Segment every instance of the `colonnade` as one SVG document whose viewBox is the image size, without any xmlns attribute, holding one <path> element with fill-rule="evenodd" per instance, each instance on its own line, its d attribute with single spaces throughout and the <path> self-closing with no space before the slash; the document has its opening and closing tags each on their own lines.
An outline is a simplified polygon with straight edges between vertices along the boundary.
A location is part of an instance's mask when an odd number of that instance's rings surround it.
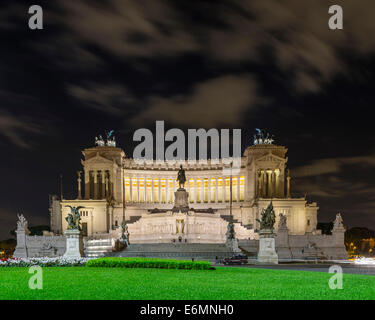
<svg viewBox="0 0 375 320">
<path fill-rule="evenodd" d="M 113 194 L 113 178 L 111 172 L 107 170 L 90 170 L 85 173 L 85 199 L 105 199 L 109 196 Z"/>
<path fill-rule="evenodd" d="M 178 189 L 178 184 L 175 178 L 169 177 L 164 178 L 160 177 L 125 177 L 125 196 L 126 202 L 147 203 L 174 203 L 174 192 Z M 190 203 L 217 203 L 230 201 L 230 177 L 203 177 L 201 178 L 196 177 L 192 178 L 188 178 L 186 183 L 185 188 L 189 194 L 189 199 Z M 232 199 L 236 202 L 244 201 L 245 187 L 245 180 L 244 176 L 234 176 L 232 179 Z"/>
<path fill-rule="evenodd" d="M 269 170 L 262 169 L 258 169 L 256 175 L 256 188 L 258 197 L 269 198 L 275 197 L 284 198 L 284 173 L 278 169 Z"/>
</svg>

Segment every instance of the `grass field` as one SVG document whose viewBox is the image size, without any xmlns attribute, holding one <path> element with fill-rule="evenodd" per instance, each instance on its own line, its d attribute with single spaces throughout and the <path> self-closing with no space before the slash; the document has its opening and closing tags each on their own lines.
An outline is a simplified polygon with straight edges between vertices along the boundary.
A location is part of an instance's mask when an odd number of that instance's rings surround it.
<svg viewBox="0 0 375 320">
<path fill-rule="evenodd" d="M 232 300 L 253 299 L 375 299 L 375 277 L 371 276 L 344 274 L 342 290 L 331 290 L 328 286 L 328 280 L 332 274 L 316 272 L 277 270 L 221 267 L 214 270 L 185 270 L 151 269 L 98 268 L 76 267 L 43 267 L 43 290 L 30 290 L 27 284 L 31 276 L 28 272 L 28 268 L 0 268 L 0 299 L 228 299 Z"/>
</svg>

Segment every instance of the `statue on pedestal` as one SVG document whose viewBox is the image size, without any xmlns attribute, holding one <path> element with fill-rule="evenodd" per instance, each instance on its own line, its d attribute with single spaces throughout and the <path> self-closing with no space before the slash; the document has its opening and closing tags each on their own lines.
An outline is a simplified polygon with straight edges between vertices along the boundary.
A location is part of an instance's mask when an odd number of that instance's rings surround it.
<svg viewBox="0 0 375 320">
<path fill-rule="evenodd" d="M 180 212 L 184 213 L 188 213 L 189 210 L 188 193 L 184 188 L 184 185 L 186 181 L 185 171 L 183 169 L 181 164 L 179 172 L 176 180 L 179 182 L 179 189 L 174 193 L 175 195 L 174 208 L 173 206 L 172 212 L 175 213 Z"/>
<path fill-rule="evenodd" d="M 284 215 L 280 213 L 279 215 L 279 219 L 278 230 L 285 229 L 287 229 L 287 217 Z"/>
<path fill-rule="evenodd" d="M 340 213 L 337 213 L 336 216 L 334 223 L 333 230 L 343 230 L 344 228 L 343 224 L 343 220 Z"/>
<path fill-rule="evenodd" d="M 86 208 L 83 206 L 74 207 L 69 205 L 65 207 L 69 207 L 71 209 L 71 213 L 65 218 L 68 224 L 67 229 L 64 233 L 66 237 L 66 250 L 64 254 L 64 257 L 74 258 L 78 258 L 83 256 L 83 243 L 82 239 L 80 222 L 81 218 L 79 211 L 82 208 Z"/>
<path fill-rule="evenodd" d="M 278 264 L 278 255 L 275 249 L 275 233 L 273 232 L 274 228 L 275 220 L 275 213 L 273 208 L 272 201 L 271 201 L 267 208 L 262 210 L 261 216 L 261 220 L 257 219 L 258 222 L 260 222 L 259 243 L 259 247 L 257 261 L 261 264 Z M 280 220 L 281 226 L 286 225 L 286 217 L 280 215 Z"/>
<path fill-rule="evenodd" d="M 178 172 L 178 176 L 176 180 L 177 181 L 179 182 L 179 187 L 180 189 L 184 189 L 184 185 L 186 182 L 186 178 L 185 171 L 182 167 L 182 165 L 180 165 L 180 170 Z"/>
<path fill-rule="evenodd" d="M 17 230 L 26 230 L 24 231 L 28 230 L 28 223 L 27 221 L 23 215 L 24 214 L 17 214 L 18 219 L 17 224 Z"/>
</svg>

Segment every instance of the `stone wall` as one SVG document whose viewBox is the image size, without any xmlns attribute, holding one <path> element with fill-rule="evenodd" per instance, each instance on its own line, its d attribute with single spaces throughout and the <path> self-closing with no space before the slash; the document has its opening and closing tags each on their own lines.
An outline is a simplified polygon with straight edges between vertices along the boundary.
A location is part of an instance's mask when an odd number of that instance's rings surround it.
<svg viewBox="0 0 375 320">
<path fill-rule="evenodd" d="M 17 245 L 15 251 L 13 255 L 15 258 L 38 257 L 54 257 L 61 256 L 65 253 L 66 247 L 66 241 L 65 236 L 48 235 L 38 236 L 30 236 L 29 233 L 27 220 L 22 216 L 24 215 L 19 215 L 18 217 L 16 233 L 17 235 Z"/>
<path fill-rule="evenodd" d="M 66 240 L 65 236 L 26 236 L 26 241 L 27 257 L 55 257 L 64 255 L 66 248 Z"/>
</svg>

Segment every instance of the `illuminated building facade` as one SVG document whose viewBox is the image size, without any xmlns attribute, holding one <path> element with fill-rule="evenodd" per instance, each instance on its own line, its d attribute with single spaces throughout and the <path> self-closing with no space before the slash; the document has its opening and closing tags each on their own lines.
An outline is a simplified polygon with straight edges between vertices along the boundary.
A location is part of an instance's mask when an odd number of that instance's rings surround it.
<svg viewBox="0 0 375 320">
<path fill-rule="evenodd" d="M 176 235 L 176 228 L 164 225 L 178 218 L 167 213 L 173 208 L 174 194 L 178 187 L 176 178 L 180 163 L 186 171 L 187 180 L 185 188 L 189 194 L 189 208 L 195 212 L 189 215 L 189 231 L 195 230 L 194 241 L 219 242 L 225 241 L 225 232 L 229 216 L 230 186 L 231 177 L 223 173 L 223 160 L 191 163 L 187 162 L 172 164 L 166 161 L 155 161 L 150 164 L 138 164 L 131 158 L 127 157 L 124 151 L 114 145 L 101 145 L 83 150 L 83 178 L 79 172 L 77 199 L 59 201 L 56 197 L 51 203 L 51 230 L 56 234 L 62 234 L 67 228 L 65 218 L 70 211 L 67 206 L 84 206 L 81 211 L 83 234 L 89 236 L 110 235 L 114 237 L 119 234 L 124 214 L 129 228 L 130 238 L 135 242 L 171 241 Z M 260 213 L 272 200 L 277 219 L 275 225 L 277 230 L 279 214 L 286 215 L 288 227 L 291 235 L 302 235 L 316 232 L 318 206 L 314 203 L 307 203 L 306 198 L 292 198 L 290 191 L 290 178 L 286 169 L 287 157 L 287 149 L 282 146 L 258 143 L 247 148 L 243 153 L 240 170 L 232 175 L 232 212 L 238 239 L 256 239 L 259 226 Z M 205 210 L 212 215 L 202 214 Z M 193 241 L 193 238 L 188 238 L 184 241 Z M 211 236 L 206 235 L 211 232 Z M 197 217 L 194 221 L 193 216 Z"/>
</svg>

